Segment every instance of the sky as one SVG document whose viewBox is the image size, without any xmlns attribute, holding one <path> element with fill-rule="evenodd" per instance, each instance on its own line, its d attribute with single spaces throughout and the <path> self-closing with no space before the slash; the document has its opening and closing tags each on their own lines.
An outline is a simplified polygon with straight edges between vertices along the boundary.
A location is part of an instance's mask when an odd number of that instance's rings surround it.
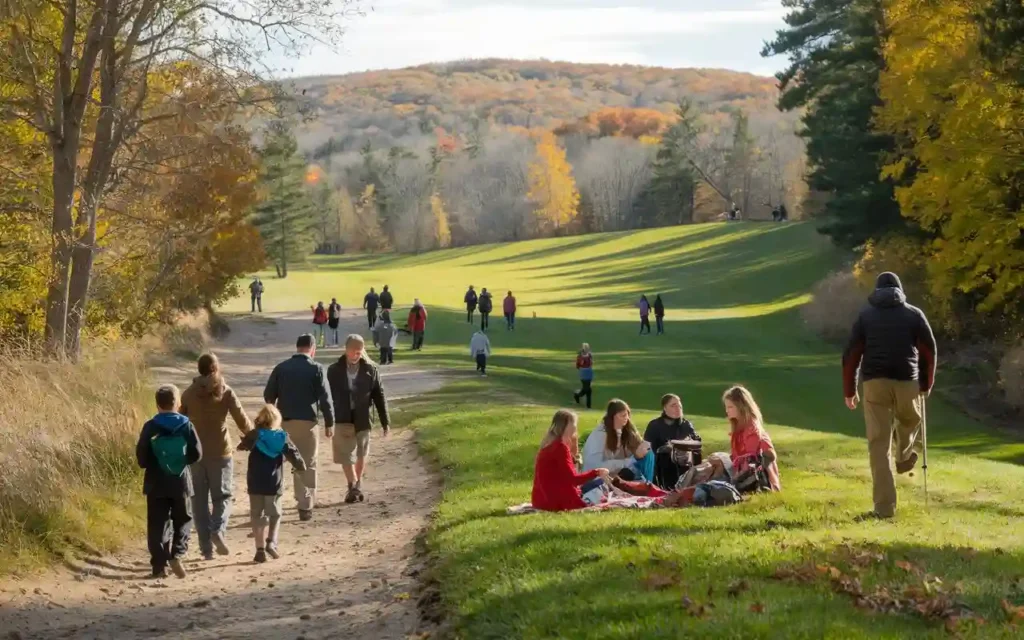
<svg viewBox="0 0 1024 640">
<path fill-rule="evenodd" d="M 771 75 L 784 67 L 785 59 L 762 59 L 760 49 L 783 26 L 785 11 L 778 0 L 365 0 L 364 14 L 345 21 L 346 34 L 332 47 L 319 47 L 299 58 L 275 61 L 283 76 L 330 75 L 378 69 L 388 69 L 471 58 L 547 59 L 574 62 L 615 63 L 675 67 L 722 68 Z"/>
</svg>

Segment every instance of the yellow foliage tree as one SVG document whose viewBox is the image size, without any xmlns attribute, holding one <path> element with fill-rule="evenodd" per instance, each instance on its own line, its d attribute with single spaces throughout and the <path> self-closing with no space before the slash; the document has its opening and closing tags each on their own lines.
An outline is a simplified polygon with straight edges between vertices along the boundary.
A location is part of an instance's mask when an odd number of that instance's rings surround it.
<svg viewBox="0 0 1024 640">
<path fill-rule="evenodd" d="M 553 133 L 545 131 L 537 140 L 535 160 L 529 164 L 529 186 L 528 197 L 534 207 L 534 213 L 538 230 L 542 233 L 556 233 L 570 224 L 577 217 L 580 197 L 565 151 L 559 144 Z"/>
<path fill-rule="evenodd" d="M 451 231 L 447 213 L 444 207 L 444 204 L 439 194 L 435 193 L 430 196 L 430 205 L 435 227 L 435 236 L 438 248 L 446 248 L 450 246 L 451 242 Z"/>
</svg>

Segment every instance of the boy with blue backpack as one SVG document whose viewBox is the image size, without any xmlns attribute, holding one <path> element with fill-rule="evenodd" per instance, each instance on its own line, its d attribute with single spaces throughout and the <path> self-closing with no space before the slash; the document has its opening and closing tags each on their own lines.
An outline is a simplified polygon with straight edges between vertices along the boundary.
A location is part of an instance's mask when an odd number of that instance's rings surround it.
<svg viewBox="0 0 1024 640">
<path fill-rule="evenodd" d="M 254 563 L 265 563 L 268 556 L 278 560 L 278 538 L 281 515 L 281 498 L 283 491 L 283 468 L 285 458 L 300 472 L 306 470 L 306 465 L 299 451 L 285 431 L 281 430 L 282 415 L 274 405 L 265 405 L 254 421 L 255 428 L 244 436 L 237 449 L 250 452 L 247 473 L 247 487 L 250 498 L 251 521 L 256 548 Z"/>
<path fill-rule="evenodd" d="M 180 392 L 173 384 L 159 387 L 155 395 L 158 413 L 143 426 L 136 449 L 138 465 L 145 470 L 143 491 L 147 498 L 147 531 L 153 578 L 166 578 L 168 565 L 180 579 L 188 575 L 181 560 L 187 553 L 192 521 L 191 502 L 193 487 L 189 466 L 202 458 L 202 450 L 194 427 L 187 417 L 179 413 Z"/>
</svg>

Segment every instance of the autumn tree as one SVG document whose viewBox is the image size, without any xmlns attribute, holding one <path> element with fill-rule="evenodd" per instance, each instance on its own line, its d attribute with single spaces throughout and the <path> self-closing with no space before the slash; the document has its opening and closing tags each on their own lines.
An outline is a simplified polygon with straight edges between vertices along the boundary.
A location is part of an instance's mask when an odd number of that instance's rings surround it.
<svg viewBox="0 0 1024 640">
<path fill-rule="evenodd" d="M 566 159 L 565 150 L 559 145 L 554 133 L 546 132 L 539 137 L 536 145 L 535 158 L 529 168 L 529 190 L 526 196 L 534 206 L 535 225 L 543 233 L 557 233 L 571 223 L 577 214 L 580 196 L 572 173 L 572 169 Z"/>
<path fill-rule="evenodd" d="M 684 223 L 693 221 L 695 193 L 700 176 L 696 161 L 698 137 L 702 131 L 691 103 L 684 101 L 677 108 L 677 120 L 661 140 L 654 163 L 652 180 L 643 196 L 642 214 L 644 226 L 659 226 Z"/>
</svg>

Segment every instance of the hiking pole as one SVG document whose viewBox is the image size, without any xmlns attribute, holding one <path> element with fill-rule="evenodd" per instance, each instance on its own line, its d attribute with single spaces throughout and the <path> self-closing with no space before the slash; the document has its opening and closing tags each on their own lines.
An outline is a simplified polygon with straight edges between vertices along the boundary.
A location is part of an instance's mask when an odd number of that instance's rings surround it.
<svg viewBox="0 0 1024 640">
<path fill-rule="evenodd" d="M 927 432 L 927 394 L 923 393 L 921 395 L 922 434 L 923 460 L 922 469 L 926 507 L 926 511 L 929 506 L 927 475 L 928 463 Z"/>
</svg>

